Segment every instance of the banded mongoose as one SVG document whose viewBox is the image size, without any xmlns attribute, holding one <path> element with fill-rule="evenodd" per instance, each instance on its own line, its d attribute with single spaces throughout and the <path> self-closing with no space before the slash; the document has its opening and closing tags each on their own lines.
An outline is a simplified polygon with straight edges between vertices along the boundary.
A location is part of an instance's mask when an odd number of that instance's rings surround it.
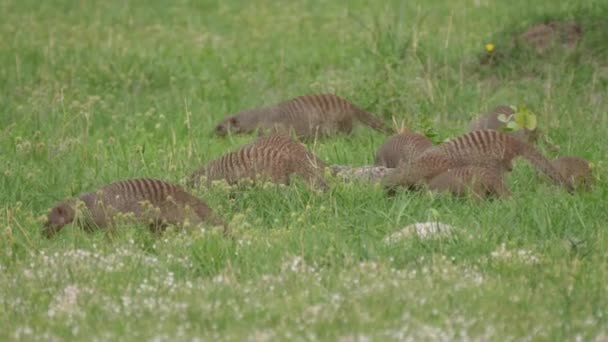
<svg viewBox="0 0 608 342">
<path fill-rule="evenodd" d="M 433 142 L 425 136 L 421 134 L 409 132 L 406 128 L 401 133 L 394 135 L 387 139 L 383 145 L 378 150 L 376 154 L 375 161 L 375 166 L 383 166 L 389 168 L 395 168 L 401 163 L 408 163 L 415 159 L 427 149 L 433 146 Z"/>
<path fill-rule="evenodd" d="M 205 177 L 208 185 L 213 181 L 223 179 L 230 185 L 235 184 L 243 179 L 255 180 L 260 178 L 281 184 L 289 184 L 292 176 L 297 174 L 310 184 L 323 190 L 328 188 L 323 176 L 325 163 L 318 158 L 302 144 L 295 141 L 288 135 L 274 134 L 261 137 L 235 151 L 226 154 L 212 161 L 192 174 L 189 181 L 189 186 L 196 186 L 202 177 Z"/>
<path fill-rule="evenodd" d="M 392 131 L 383 121 L 375 117 L 370 113 L 358 107 L 341 97 L 331 94 L 311 94 L 297 97 L 275 105 L 243 111 L 223 119 L 215 128 L 215 133 L 220 136 L 225 136 L 228 132 L 235 133 L 249 133 L 258 129 L 271 132 L 289 134 L 293 132 L 298 138 L 314 138 L 318 136 L 326 136 L 337 131 L 349 134 L 353 128 L 353 121 L 357 120 L 380 132 L 391 133 Z"/>
<path fill-rule="evenodd" d="M 92 231 L 97 228 L 115 227 L 117 222 L 117 215 L 122 214 L 129 218 L 130 222 L 137 224 L 147 224 L 153 232 L 161 232 L 168 224 L 183 226 L 187 224 L 196 225 L 206 222 L 216 226 L 222 226 L 225 234 L 229 234 L 229 228 L 205 203 L 177 186 L 158 179 L 143 178 L 118 181 L 104 186 L 93 192 L 84 193 L 76 197 L 61 202 L 52 208 L 43 227 L 43 234 L 50 238 L 56 234 L 66 225 L 76 220 L 79 226 L 88 231 Z M 77 206 L 79 201 L 84 202 L 82 217 L 77 217 Z"/>
<path fill-rule="evenodd" d="M 510 106 L 504 105 L 499 105 L 489 112 L 473 120 L 470 124 L 469 131 L 489 129 L 498 130 L 499 131 L 506 127 L 506 123 L 499 120 L 498 117 L 502 114 L 508 117 L 515 114 L 515 112 Z M 530 130 L 525 127 L 517 130 L 508 132 L 512 136 L 528 143 L 535 143 L 538 139 L 538 133 L 537 129 Z"/>
<path fill-rule="evenodd" d="M 574 189 L 546 158 L 531 145 L 504 133 L 493 130 L 477 130 L 460 136 L 441 144 L 428 149 L 410 164 L 396 168 L 383 179 L 384 185 L 393 190 L 398 186 L 404 186 L 410 188 L 422 185 L 441 173 L 449 169 L 465 166 L 478 166 L 492 168 L 502 173 L 512 170 L 512 160 L 520 156 L 525 158 L 539 171 L 547 175 L 556 183 L 565 187 L 570 191 Z"/>
<path fill-rule="evenodd" d="M 566 180 L 573 184 L 576 189 L 589 190 L 594 183 L 594 179 L 591 165 L 587 160 L 573 156 L 565 156 L 556 159 L 551 162 L 553 165 L 561 174 Z"/>
<path fill-rule="evenodd" d="M 429 180 L 428 189 L 441 192 L 449 192 L 457 196 L 464 196 L 470 191 L 477 199 L 485 199 L 492 196 L 501 197 L 505 197 L 510 196 L 510 192 L 504 182 L 502 174 L 496 170 L 490 168 L 475 166 L 467 166 L 450 169 L 441 173 Z"/>
</svg>

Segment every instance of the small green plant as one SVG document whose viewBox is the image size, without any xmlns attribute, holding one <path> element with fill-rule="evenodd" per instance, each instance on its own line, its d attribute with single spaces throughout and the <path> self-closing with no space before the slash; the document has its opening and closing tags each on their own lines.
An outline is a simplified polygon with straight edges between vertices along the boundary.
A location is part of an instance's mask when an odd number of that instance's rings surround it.
<svg viewBox="0 0 608 342">
<path fill-rule="evenodd" d="M 444 139 L 440 136 L 435 127 L 436 126 L 432 120 L 428 117 L 423 117 L 419 125 L 420 131 L 428 138 L 436 144 L 444 142 Z"/>
<path fill-rule="evenodd" d="M 516 131 L 522 129 L 535 130 L 537 126 L 537 119 L 535 114 L 529 109 L 524 105 L 519 107 L 511 106 L 514 112 L 514 114 L 509 115 L 501 114 L 498 116 L 498 120 L 506 124 L 503 130 L 508 131 Z"/>
</svg>

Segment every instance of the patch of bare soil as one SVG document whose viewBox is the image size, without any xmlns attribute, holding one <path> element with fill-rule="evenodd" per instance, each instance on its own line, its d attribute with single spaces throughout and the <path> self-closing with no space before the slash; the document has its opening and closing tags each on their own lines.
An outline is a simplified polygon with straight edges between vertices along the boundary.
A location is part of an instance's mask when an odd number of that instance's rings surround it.
<svg viewBox="0 0 608 342">
<path fill-rule="evenodd" d="M 575 48 L 577 44 L 581 39 L 583 35 L 583 30 L 580 24 L 572 21 L 563 22 L 559 21 L 551 21 L 546 23 L 534 24 L 525 31 L 516 37 L 516 41 L 520 44 L 532 47 L 538 54 L 543 54 L 553 48 L 559 46 L 569 50 Z"/>
</svg>

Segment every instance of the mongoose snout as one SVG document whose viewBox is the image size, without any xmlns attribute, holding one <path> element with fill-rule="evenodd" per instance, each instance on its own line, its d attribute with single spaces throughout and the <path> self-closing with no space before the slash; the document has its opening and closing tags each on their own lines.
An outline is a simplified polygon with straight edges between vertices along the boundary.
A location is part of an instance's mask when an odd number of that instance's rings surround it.
<svg viewBox="0 0 608 342">
<path fill-rule="evenodd" d="M 215 128 L 213 133 L 214 133 L 219 136 L 222 137 L 226 136 L 229 132 L 232 133 L 239 133 L 240 131 L 238 125 L 238 119 L 232 116 L 225 119 L 220 122 Z"/>
<path fill-rule="evenodd" d="M 74 220 L 75 216 L 75 212 L 73 208 L 66 203 L 61 203 L 54 208 L 53 207 L 48 215 L 47 219 L 43 225 L 43 235 L 48 238 L 52 237 L 54 235 L 66 225 L 70 223 Z"/>
</svg>

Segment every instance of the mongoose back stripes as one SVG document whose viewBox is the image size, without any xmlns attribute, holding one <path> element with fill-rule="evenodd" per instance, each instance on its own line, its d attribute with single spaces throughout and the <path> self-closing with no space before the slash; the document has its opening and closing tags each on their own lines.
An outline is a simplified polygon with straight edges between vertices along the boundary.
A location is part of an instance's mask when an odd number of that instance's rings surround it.
<svg viewBox="0 0 608 342">
<path fill-rule="evenodd" d="M 226 154 L 212 161 L 192 174 L 189 183 L 192 187 L 197 185 L 202 177 L 205 176 L 208 186 L 212 181 L 223 179 L 229 184 L 234 184 L 243 179 L 250 179 L 255 180 L 261 178 L 276 183 L 289 184 L 293 175 L 298 175 L 313 186 L 323 189 L 328 188 L 323 177 L 323 170 L 326 164 L 319 159 L 302 145 L 285 135 L 273 134 L 273 135 L 261 137 L 253 142 L 242 147 L 235 151 Z"/>
<path fill-rule="evenodd" d="M 375 117 L 370 113 L 358 107 L 341 97 L 331 94 L 313 94 L 296 97 L 276 105 L 244 111 L 226 118 L 217 125 L 215 131 L 218 135 L 223 135 L 229 131 L 236 133 L 247 133 L 259 129 L 276 133 L 282 133 L 286 134 L 293 133 L 300 138 L 310 138 L 326 136 L 335 132 L 351 133 L 353 126 L 353 121 L 357 120 L 370 127 L 381 132 L 388 133 L 393 132 L 383 121 Z"/>
</svg>

